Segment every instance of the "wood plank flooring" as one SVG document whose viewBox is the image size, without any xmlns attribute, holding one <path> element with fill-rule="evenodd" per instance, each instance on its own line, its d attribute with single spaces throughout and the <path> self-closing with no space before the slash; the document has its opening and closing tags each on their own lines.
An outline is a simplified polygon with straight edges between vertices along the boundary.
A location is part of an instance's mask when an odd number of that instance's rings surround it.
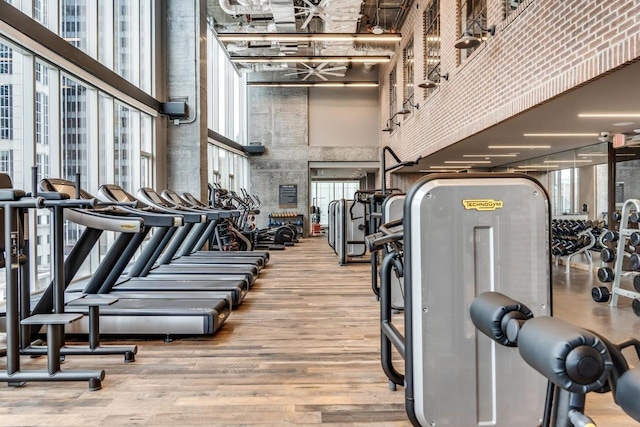
<svg viewBox="0 0 640 427">
<path fill-rule="evenodd" d="M 86 383 L 30 383 L 19 389 L 0 384 L 0 426 L 121 426 L 125 425 L 172 426 L 314 425 L 319 424 L 350 426 L 409 426 L 404 410 L 404 390 L 390 392 L 379 362 L 379 308 L 370 288 L 369 264 L 352 264 L 341 268 L 324 238 L 310 238 L 283 252 L 273 252 L 271 261 L 241 307 L 233 313 L 220 332 L 213 337 L 186 338 L 167 343 L 160 340 L 131 340 L 140 347 L 136 362 L 125 365 L 120 357 L 68 357 L 62 369 L 106 369 L 102 391 L 89 392 Z M 555 315 L 604 333 L 617 341 L 640 330 L 640 320 L 633 315 L 627 300 L 617 309 L 591 302 L 590 290 L 595 281 L 589 272 L 574 270 L 567 276 L 561 266 L 555 274 Z M 588 397 L 588 412 L 603 426 L 628 426 L 634 424 L 612 403 L 610 395 Z M 45 369 L 46 358 L 30 359 L 25 357 L 21 360 L 24 368 Z M 4 368 L 4 358 L 0 358 L 0 367 Z"/>
</svg>

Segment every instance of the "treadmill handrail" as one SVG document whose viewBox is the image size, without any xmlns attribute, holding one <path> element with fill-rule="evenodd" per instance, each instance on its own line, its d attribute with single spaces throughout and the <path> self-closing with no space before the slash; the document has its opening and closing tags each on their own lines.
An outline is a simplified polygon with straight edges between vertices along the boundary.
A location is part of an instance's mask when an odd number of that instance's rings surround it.
<svg viewBox="0 0 640 427">
<path fill-rule="evenodd" d="M 123 217 L 115 215 L 115 211 L 108 211 L 98 212 L 85 209 L 74 208 L 64 210 L 64 218 L 76 224 L 82 225 L 86 227 L 98 230 L 110 231 L 128 233 L 140 233 L 144 231 L 144 221 L 140 218 Z"/>
<path fill-rule="evenodd" d="M 151 193 L 162 199 L 153 189 L 146 187 L 138 189 L 137 196 L 138 200 L 163 212 L 175 215 L 182 215 L 186 223 L 194 224 L 195 223 L 202 223 L 207 221 L 206 215 L 201 213 L 191 212 L 185 209 L 178 207 L 169 207 L 165 202 L 160 201 L 164 204 L 158 204 L 152 200 L 148 193 Z"/>
<path fill-rule="evenodd" d="M 207 220 L 212 221 L 218 220 L 220 217 L 217 212 L 210 210 L 204 210 L 197 208 L 192 207 L 187 205 L 182 202 L 177 202 L 170 194 L 174 194 L 179 197 L 176 193 L 171 190 L 164 190 L 161 195 L 166 201 L 174 207 L 180 208 L 185 210 L 189 212 L 199 213 L 203 213 L 207 216 Z"/>
<path fill-rule="evenodd" d="M 111 191 L 112 187 L 122 191 L 129 197 L 134 198 L 128 204 L 122 205 L 118 205 L 128 214 L 141 217 L 147 226 L 154 227 L 179 227 L 184 225 L 184 217 L 180 215 L 168 215 L 164 213 L 152 206 L 145 206 L 132 196 L 127 193 L 124 189 L 116 185 L 102 185 L 99 189 L 97 198 L 107 203 L 117 200 Z M 141 207 L 136 207 L 137 204 Z"/>
</svg>

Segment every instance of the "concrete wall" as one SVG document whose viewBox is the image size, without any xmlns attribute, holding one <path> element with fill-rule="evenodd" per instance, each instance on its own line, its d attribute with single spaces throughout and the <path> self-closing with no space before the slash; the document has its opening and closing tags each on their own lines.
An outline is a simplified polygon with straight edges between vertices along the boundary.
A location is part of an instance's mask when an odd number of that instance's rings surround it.
<svg viewBox="0 0 640 427">
<path fill-rule="evenodd" d="M 379 105 L 378 88 L 309 88 L 309 146 L 339 146 L 343 147 L 366 146 L 378 146 L 380 131 L 378 127 Z"/>
<path fill-rule="evenodd" d="M 198 195 L 202 199 L 207 200 L 207 113 L 206 32 L 207 28 L 206 17 L 206 2 L 199 0 L 192 2 L 186 8 L 183 0 L 167 0 L 164 5 L 166 32 L 165 42 L 166 62 L 166 92 L 167 100 L 173 97 L 188 97 L 189 118 L 177 125 L 167 119 L 166 138 L 166 147 L 160 149 L 166 152 L 166 164 L 158 170 L 166 170 L 166 186 L 179 192 L 188 191 Z M 157 158 L 159 164 L 164 158 Z"/>
<path fill-rule="evenodd" d="M 465 60 L 461 61 L 460 52 L 452 46 L 461 33 L 458 15 L 458 0 L 440 0 L 441 28 L 441 73 L 449 73 L 449 80 L 427 95 L 426 89 L 417 89 L 415 101 L 420 101 L 420 108 L 404 120 L 400 129 L 382 138 L 381 145 L 390 145 L 400 158 L 407 159 L 430 154 L 555 97 L 640 57 L 640 3 L 636 0 L 615 0 L 599 1 L 573 0 L 557 2 L 538 0 L 526 0 L 505 19 L 502 0 L 487 0 L 488 23 L 497 25 L 496 35 L 489 38 Z M 402 52 L 410 38 L 414 38 L 415 66 L 416 81 L 425 73 L 423 26 L 423 13 L 432 1 L 419 2 L 411 9 L 401 30 L 403 39 L 390 63 L 380 69 L 381 84 L 380 99 L 381 111 L 379 128 L 383 126 L 389 116 L 389 72 L 396 68 L 399 99 L 394 111 L 400 109 L 402 101 L 403 75 Z"/>
<path fill-rule="evenodd" d="M 634 160 L 635 161 L 619 162 L 616 165 L 616 183 L 624 183 L 624 201 L 633 198 L 640 199 L 640 161 Z"/>
<path fill-rule="evenodd" d="M 317 161 L 329 162 L 350 161 L 376 161 L 378 156 L 378 146 L 310 146 L 309 118 L 310 104 L 309 92 L 307 88 L 274 88 L 252 87 L 248 90 L 249 108 L 249 140 L 262 142 L 265 147 L 265 155 L 250 157 L 250 192 L 259 196 L 263 202 L 262 212 L 257 221 L 257 226 L 262 229 L 267 225 L 269 213 L 282 210 L 278 204 L 278 196 L 279 184 L 297 184 L 298 208 L 285 208 L 305 215 L 305 222 L 308 231 L 309 217 L 309 188 L 310 182 L 308 162 Z M 328 116 L 328 123 L 332 123 L 337 119 Z"/>
</svg>

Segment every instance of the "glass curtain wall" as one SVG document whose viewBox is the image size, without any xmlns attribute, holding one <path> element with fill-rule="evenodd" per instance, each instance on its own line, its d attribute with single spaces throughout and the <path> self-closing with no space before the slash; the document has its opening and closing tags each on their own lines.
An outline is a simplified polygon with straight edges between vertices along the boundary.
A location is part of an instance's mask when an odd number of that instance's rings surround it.
<svg viewBox="0 0 640 427">
<path fill-rule="evenodd" d="M 359 190 L 359 181 L 313 181 L 311 184 L 311 199 L 313 205 L 320 208 L 321 215 L 320 220 L 321 226 L 328 226 L 328 206 L 331 201 L 338 200 L 343 198 L 348 200 L 353 199 L 355 191 Z"/>
<path fill-rule="evenodd" d="M 153 41 L 155 36 L 153 28 L 153 18 L 157 2 L 153 0 L 37 0 L 25 1 L 13 0 L 8 2 L 70 43 L 149 94 L 154 95 L 153 78 Z"/>
<path fill-rule="evenodd" d="M 223 49 L 215 37 L 213 31 L 209 28 L 207 41 L 208 52 L 208 128 L 242 145 L 247 145 L 246 116 L 246 101 L 247 97 L 246 82 L 246 77 L 239 74 L 227 57 Z"/>
<path fill-rule="evenodd" d="M 73 180 L 79 172 L 82 187 L 94 194 L 102 183 L 118 183 L 131 192 L 143 185 L 154 186 L 155 132 L 154 112 L 140 110 L 107 89 L 94 87 L 87 76 L 79 76 L 31 53 L 28 39 L 23 47 L 0 35 L 0 171 L 11 176 L 15 188 L 31 189 L 30 168 L 37 165 L 37 178 L 60 177 Z M 13 5 L 34 18 L 34 25 L 42 25 L 56 32 L 70 43 L 94 57 L 148 93 L 152 93 L 153 28 L 154 2 L 150 0 L 117 1 L 97 0 L 35 0 L 28 2 L 11 1 Z M 31 213 L 29 233 L 32 237 L 30 258 L 37 261 L 32 265 L 32 288 L 37 291 L 50 283 L 51 245 L 51 218 L 47 209 Z M 95 251 L 76 277 L 88 274 L 96 267 L 98 259 L 108 249 L 112 235 L 101 240 L 100 249 Z M 65 224 L 65 251 L 67 254 L 83 230 L 77 225 Z M 0 270 L 0 299 L 4 298 L 4 275 Z"/>
<path fill-rule="evenodd" d="M 214 144 L 210 139 L 208 147 L 208 158 L 209 170 L 208 179 L 209 183 L 219 183 L 224 188 L 235 191 L 240 194 L 241 189 L 248 190 L 249 161 L 247 157 Z"/>
</svg>

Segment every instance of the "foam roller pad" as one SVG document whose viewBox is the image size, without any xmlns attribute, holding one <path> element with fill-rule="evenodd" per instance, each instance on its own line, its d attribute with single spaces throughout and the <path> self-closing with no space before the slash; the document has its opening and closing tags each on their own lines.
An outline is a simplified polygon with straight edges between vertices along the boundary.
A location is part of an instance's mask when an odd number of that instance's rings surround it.
<svg viewBox="0 0 640 427">
<path fill-rule="evenodd" d="M 617 383 L 616 396 L 617 403 L 625 412 L 635 420 L 640 422 L 640 369 L 636 368 L 625 372 L 619 379 Z"/>
<path fill-rule="evenodd" d="M 472 321 L 476 328 L 493 340 L 504 346 L 514 347 L 518 344 L 509 340 L 506 334 L 506 321 L 512 318 L 531 319 L 533 316 L 532 312 L 524 305 L 498 292 L 486 292 L 475 298 L 470 307 L 470 316 Z"/>
<path fill-rule="evenodd" d="M 605 385 L 612 366 L 611 358 L 604 343 L 595 335 L 590 332 L 556 318 L 546 317 L 540 317 L 527 321 L 521 328 L 518 338 L 518 348 L 523 359 L 532 367 L 559 387 L 570 392 L 583 393 L 600 389 Z"/>
</svg>

